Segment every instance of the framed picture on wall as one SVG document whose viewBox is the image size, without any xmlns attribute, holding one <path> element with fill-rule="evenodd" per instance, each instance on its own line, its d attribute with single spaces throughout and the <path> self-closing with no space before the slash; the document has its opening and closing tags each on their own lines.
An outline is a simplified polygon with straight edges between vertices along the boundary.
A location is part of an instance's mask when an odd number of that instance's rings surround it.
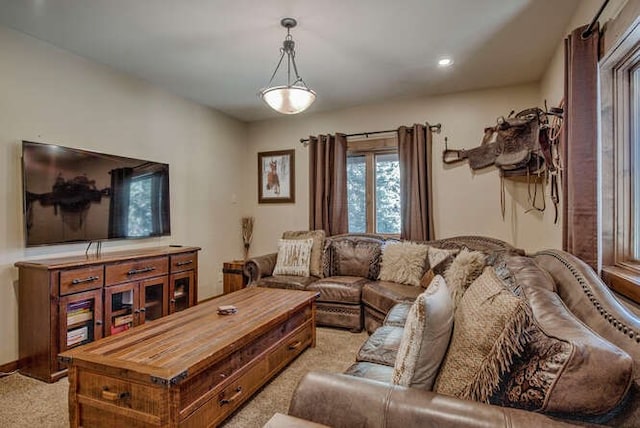
<svg viewBox="0 0 640 428">
<path fill-rule="evenodd" d="M 295 150 L 287 150 L 263 152 L 258 152 L 258 203 L 291 203 L 295 202 Z"/>
</svg>

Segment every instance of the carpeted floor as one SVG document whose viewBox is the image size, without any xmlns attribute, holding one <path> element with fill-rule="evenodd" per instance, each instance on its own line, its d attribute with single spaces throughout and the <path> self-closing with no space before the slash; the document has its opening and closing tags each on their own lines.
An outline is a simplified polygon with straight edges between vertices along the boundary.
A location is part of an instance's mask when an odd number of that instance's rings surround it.
<svg viewBox="0 0 640 428">
<path fill-rule="evenodd" d="M 222 425 L 226 428 L 244 428 L 261 427 L 276 412 L 287 413 L 288 405 L 293 392 L 300 378 L 307 372 L 313 370 L 322 370 L 332 372 L 342 372 L 354 362 L 356 353 L 367 336 L 364 332 L 357 334 L 335 329 L 317 328 L 317 348 L 308 349 L 282 372 L 269 383 Z M 67 402 L 68 382 L 65 378 L 53 384 L 48 384 L 18 374 L 14 374 L 0 379 L 0 426 L 4 428 L 23 427 L 60 428 L 69 426 Z"/>
</svg>

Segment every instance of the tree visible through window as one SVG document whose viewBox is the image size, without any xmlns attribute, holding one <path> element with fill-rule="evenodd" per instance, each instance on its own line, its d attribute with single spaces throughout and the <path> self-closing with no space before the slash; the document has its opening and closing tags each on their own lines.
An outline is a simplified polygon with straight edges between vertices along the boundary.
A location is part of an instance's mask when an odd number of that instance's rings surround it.
<svg viewBox="0 0 640 428">
<path fill-rule="evenodd" d="M 376 233 L 389 234 L 400 234 L 400 179 L 399 162 L 397 152 L 393 154 L 375 155 L 375 197 Z"/>
<path fill-rule="evenodd" d="M 396 150 L 390 151 L 388 147 L 382 144 L 384 150 L 376 149 L 375 144 L 368 142 L 368 150 L 350 151 L 347 161 L 347 180 L 349 233 L 359 233 L 400 234 L 400 176 L 398 155 Z"/>
<path fill-rule="evenodd" d="M 153 215 L 151 195 L 153 175 L 147 175 L 132 179 L 130 188 L 129 203 L 129 213 L 127 227 L 128 228 L 127 235 L 131 237 L 148 236 L 153 232 Z"/>
</svg>

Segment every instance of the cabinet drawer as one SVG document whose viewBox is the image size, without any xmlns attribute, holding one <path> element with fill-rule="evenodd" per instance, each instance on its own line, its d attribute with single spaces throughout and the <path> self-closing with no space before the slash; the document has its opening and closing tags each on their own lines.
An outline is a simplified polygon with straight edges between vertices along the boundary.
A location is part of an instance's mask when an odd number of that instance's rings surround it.
<svg viewBox="0 0 640 428">
<path fill-rule="evenodd" d="M 162 415 L 161 409 L 168 396 L 168 389 L 138 383 L 114 378 L 104 375 L 80 369 L 78 373 L 78 400 L 94 406 L 98 406 L 112 413 L 120 414 L 149 422 L 158 420 Z"/>
<path fill-rule="evenodd" d="M 183 428 L 188 427 L 196 428 L 206 426 L 216 426 L 243 403 L 262 385 L 268 380 L 269 376 L 266 360 L 261 360 L 252 365 L 243 375 L 223 388 L 212 398 L 178 425 Z"/>
<path fill-rule="evenodd" d="M 104 266 L 102 265 L 88 267 L 61 271 L 60 274 L 60 295 L 65 295 L 99 288 L 103 286 L 104 282 Z"/>
<path fill-rule="evenodd" d="M 190 378 L 180 383 L 180 407 L 181 414 L 188 414 L 207 400 L 209 395 L 230 379 L 234 377 L 254 361 L 263 359 L 265 352 L 276 346 L 281 346 L 280 342 L 299 331 L 302 325 L 311 325 L 310 311 L 305 310 L 295 314 L 290 318 L 250 343 L 232 353 L 227 357 L 213 364 L 197 375 Z M 287 346 L 293 344 L 297 339 L 287 341 Z"/>
<path fill-rule="evenodd" d="M 170 256 L 171 262 L 171 272 L 174 273 L 183 271 L 188 270 L 197 270 L 197 252 L 191 252 L 187 253 L 172 255 Z"/>
<path fill-rule="evenodd" d="M 106 284 L 107 286 L 134 280 L 138 280 L 163 275 L 168 273 L 168 257 L 157 257 L 109 265 L 106 266 L 105 272 Z"/>
<path fill-rule="evenodd" d="M 283 340 L 279 346 L 267 357 L 269 372 L 276 372 L 283 368 L 303 351 L 311 345 L 313 334 L 313 324 L 310 322 L 300 327 L 296 332 L 295 332 Z"/>
</svg>

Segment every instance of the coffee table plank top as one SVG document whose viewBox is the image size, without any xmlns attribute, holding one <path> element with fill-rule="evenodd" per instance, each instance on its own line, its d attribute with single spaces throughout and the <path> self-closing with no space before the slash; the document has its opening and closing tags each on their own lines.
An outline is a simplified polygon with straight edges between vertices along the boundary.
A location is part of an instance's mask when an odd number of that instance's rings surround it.
<svg viewBox="0 0 640 428">
<path fill-rule="evenodd" d="M 212 299 L 188 309 L 139 326 L 132 329 L 68 351 L 60 354 L 61 358 L 76 365 L 88 367 L 95 365 L 112 368 L 121 374 L 126 371 L 129 378 L 145 381 L 152 379 L 161 383 L 172 383 L 195 374 L 212 363 L 225 357 L 249 343 L 317 298 L 319 292 L 261 288 L 251 287 Z M 233 305 L 237 307 L 237 313 L 230 315 L 219 315 L 216 308 L 222 305 Z"/>
</svg>

